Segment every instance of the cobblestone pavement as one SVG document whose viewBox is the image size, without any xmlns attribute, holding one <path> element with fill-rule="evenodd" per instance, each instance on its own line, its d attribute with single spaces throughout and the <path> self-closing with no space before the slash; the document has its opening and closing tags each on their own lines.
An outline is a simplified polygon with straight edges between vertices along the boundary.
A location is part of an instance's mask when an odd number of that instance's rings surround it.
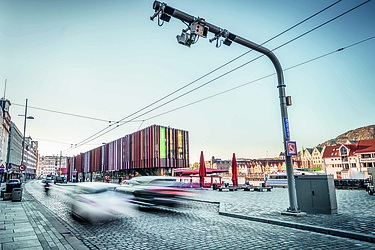
<svg viewBox="0 0 375 250">
<path fill-rule="evenodd" d="M 187 201 L 184 207 L 177 209 L 147 208 L 137 209 L 130 207 L 124 215 L 113 221 L 97 224 L 90 224 L 80 221 L 73 220 L 69 214 L 69 210 L 64 195 L 69 191 L 69 187 L 53 186 L 49 198 L 44 195 L 40 183 L 33 182 L 26 185 L 27 191 L 31 194 L 42 204 L 46 206 L 63 221 L 72 232 L 87 246 L 91 249 L 302 249 L 365 249 L 375 249 L 374 245 L 367 242 L 344 238 L 263 223 L 222 216 L 218 214 L 219 205 L 214 203 Z M 234 210 L 240 207 L 232 202 L 233 195 L 237 195 L 237 199 L 246 200 L 240 196 L 240 192 L 232 195 L 210 191 L 204 191 L 198 197 L 215 201 L 223 199 L 227 202 L 228 208 Z M 270 195 L 265 192 L 259 195 Z M 284 204 L 276 205 L 285 208 Z M 243 191 L 242 195 L 249 195 Z M 277 196 L 278 192 L 272 192 Z M 258 208 L 263 206 L 259 203 Z"/>
<path fill-rule="evenodd" d="M 220 192 L 211 190 L 203 191 L 199 198 L 203 200 L 217 201 L 225 203 L 225 210 L 228 212 L 253 216 L 266 218 L 302 224 L 312 225 L 322 227 L 342 230 L 375 236 L 375 213 L 374 209 L 375 201 L 375 196 L 369 196 L 365 190 L 336 190 L 338 209 L 338 214 L 331 215 L 323 214 L 308 214 L 302 217 L 298 217 L 281 215 L 289 206 L 288 189 L 276 188 L 269 192 L 247 192 L 242 190 L 233 192 Z"/>
</svg>

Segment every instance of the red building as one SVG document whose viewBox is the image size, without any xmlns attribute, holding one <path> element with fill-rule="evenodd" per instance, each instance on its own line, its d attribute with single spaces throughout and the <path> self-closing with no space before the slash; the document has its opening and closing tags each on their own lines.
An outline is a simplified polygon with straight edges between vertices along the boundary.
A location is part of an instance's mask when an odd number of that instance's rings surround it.
<svg viewBox="0 0 375 250">
<path fill-rule="evenodd" d="M 68 175 L 71 180 L 86 180 L 101 179 L 108 175 L 114 178 L 123 177 L 127 177 L 131 174 L 137 173 L 143 175 L 172 175 L 172 168 L 184 168 L 189 167 L 189 140 L 187 131 L 156 125 L 154 125 L 133 133 L 79 155 L 70 158 L 68 162 Z"/>
</svg>

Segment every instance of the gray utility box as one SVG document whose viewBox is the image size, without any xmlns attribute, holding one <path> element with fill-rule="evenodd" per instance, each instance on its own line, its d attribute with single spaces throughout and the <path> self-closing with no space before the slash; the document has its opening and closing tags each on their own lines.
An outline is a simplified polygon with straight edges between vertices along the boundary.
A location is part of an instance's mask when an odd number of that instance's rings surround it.
<svg viewBox="0 0 375 250">
<path fill-rule="evenodd" d="M 333 175 L 295 175 L 295 182 L 297 197 L 297 202 L 300 209 L 304 212 L 310 213 L 333 214 L 337 214 L 337 203 L 334 182 Z"/>
<path fill-rule="evenodd" d="M 12 201 L 21 201 L 22 199 L 22 188 L 13 188 L 12 193 Z"/>
</svg>

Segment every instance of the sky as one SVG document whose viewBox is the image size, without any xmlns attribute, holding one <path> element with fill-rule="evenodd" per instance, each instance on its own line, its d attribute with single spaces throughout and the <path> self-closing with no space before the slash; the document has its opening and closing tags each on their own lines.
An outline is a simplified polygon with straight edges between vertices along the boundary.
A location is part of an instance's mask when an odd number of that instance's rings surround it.
<svg viewBox="0 0 375 250">
<path fill-rule="evenodd" d="M 270 61 L 265 56 L 255 60 L 261 53 L 252 51 L 200 80 L 194 81 L 250 50 L 244 46 L 234 43 L 216 48 L 215 42 L 211 43 L 212 33 L 189 47 L 178 44 L 176 38 L 187 25 L 175 18 L 159 27 L 157 19 L 151 22 L 150 17 L 154 13 L 152 0 L 64 0 L 0 0 L 0 91 L 11 103 L 10 112 L 13 122 L 22 131 L 26 99 L 28 99 L 28 114 L 36 119 L 27 120 L 26 135 L 38 141 L 41 155 L 76 155 L 154 124 L 190 131 L 190 163 L 198 162 L 202 150 L 206 159 L 215 158 L 230 159 L 234 152 L 238 158 L 258 158 L 278 156 L 283 149 L 283 135 L 276 75 L 256 80 L 276 72 Z M 288 108 L 291 141 L 296 141 L 298 150 L 316 145 L 350 130 L 360 127 L 375 124 L 375 72 L 375 39 L 352 45 L 375 36 L 375 0 L 370 2 L 302 36 L 301 35 L 357 6 L 367 0 L 344 0 L 273 40 L 264 42 L 337 1 L 253 0 L 230 1 L 216 0 L 173 0 L 164 2 L 169 6 L 205 20 L 232 33 L 272 50 L 283 67 L 287 95 L 292 97 L 293 105 Z M 113 130 L 79 147 L 74 146 L 104 129 Z M 323 57 L 290 69 L 287 69 L 321 56 Z M 325 56 L 324 55 L 340 48 L 346 49 Z M 226 73 L 246 63 L 246 65 L 230 73 Z M 116 127 L 119 120 L 127 122 Z M 241 85 L 232 91 L 226 91 Z M 162 101 L 152 104 L 165 97 Z"/>
</svg>

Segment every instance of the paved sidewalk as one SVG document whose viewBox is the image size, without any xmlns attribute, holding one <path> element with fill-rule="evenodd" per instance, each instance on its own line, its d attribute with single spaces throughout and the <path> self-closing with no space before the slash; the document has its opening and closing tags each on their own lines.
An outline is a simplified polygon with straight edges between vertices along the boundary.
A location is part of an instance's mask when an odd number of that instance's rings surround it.
<svg viewBox="0 0 375 250">
<path fill-rule="evenodd" d="M 199 195 L 199 199 L 203 201 L 220 202 L 220 209 L 219 213 L 222 215 L 283 226 L 295 228 L 349 238 L 375 243 L 375 196 L 369 196 L 365 190 L 336 190 L 338 209 L 338 214 L 307 214 L 306 216 L 300 217 L 281 215 L 289 205 L 288 193 L 288 189 L 279 189 L 275 188 L 270 192 L 247 192 L 242 190 L 230 192 L 222 192 L 210 190 L 205 190 Z"/>
<path fill-rule="evenodd" d="M 6 201 L 0 200 L 0 250 L 9 250 L 14 249 L 21 250 L 25 249 L 30 250 L 56 249 L 61 250 L 65 249 L 72 250 L 83 250 L 88 248 L 71 233 L 58 218 L 49 211 L 24 190 L 23 194 L 22 201 L 18 202 Z"/>
</svg>

